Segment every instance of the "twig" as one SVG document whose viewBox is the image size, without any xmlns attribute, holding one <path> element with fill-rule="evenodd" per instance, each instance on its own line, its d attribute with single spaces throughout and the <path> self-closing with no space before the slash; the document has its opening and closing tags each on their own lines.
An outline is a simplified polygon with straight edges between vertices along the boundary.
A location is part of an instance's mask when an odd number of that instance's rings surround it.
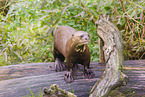
<svg viewBox="0 0 145 97">
<path fill-rule="evenodd" d="M 123 0 L 120 0 L 123 11 L 123 13 L 126 13 L 125 7 L 123 3 Z M 130 22 L 128 18 L 126 16 L 125 19 L 131 31 L 131 29 Z"/>
<path fill-rule="evenodd" d="M 142 26 L 144 25 L 142 24 L 133 18 L 128 14 L 126 14 L 127 16 L 135 22 Z"/>
<path fill-rule="evenodd" d="M 141 36 L 142 42 L 143 40 L 145 29 L 145 25 L 144 21 L 145 15 L 144 17 L 144 12 L 142 12 L 142 19 L 143 17 L 142 21 L 143 27 L 143 32 Z"/>
<path fill-rule="evenodd" d="M 96 20 L 93 15 L 94 14 L 90 13 L 87 9 L 84 9 L 87 14 L 91 17 L 93 16 L 92 21 L 96 26 Z M 84 8 L 85 6 L 85 5 L 82 1 L 81 4 Z"/>
<path fill-rule="evenodd" d="M 142 57 L 145 55 L 145 51 L 140 58 L 139 59 L 139 60 L 143 58 Z"/>
</svg>

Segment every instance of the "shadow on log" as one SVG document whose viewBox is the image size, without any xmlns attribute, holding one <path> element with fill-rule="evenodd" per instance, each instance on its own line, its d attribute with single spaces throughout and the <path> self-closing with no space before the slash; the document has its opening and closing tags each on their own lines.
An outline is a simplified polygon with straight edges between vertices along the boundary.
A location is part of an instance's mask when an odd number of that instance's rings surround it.
<svg viewBox="0 0 145 97">
<path fill-rule="evenodd" d="M 122 38 L 120 33 L 118 29 L 110 22 L 104 18 L 101 18 L 98 23 L 98 27 L 97 32 L 100 38 L 103 40 L 104 44 L 103 50 L 104 52 L 106 65 L 106 69 L 100 80 L 94 85 L 91 91 L 91 93 L 90 97 L 104 97 L 108 96 L 111 91 L 112 90 L 116 88 L 127 84 L 128 80 L 128 76 L 127 76 L 120 71 L 121 67 L 124 63 L 123 51 Z"/>
</svg>

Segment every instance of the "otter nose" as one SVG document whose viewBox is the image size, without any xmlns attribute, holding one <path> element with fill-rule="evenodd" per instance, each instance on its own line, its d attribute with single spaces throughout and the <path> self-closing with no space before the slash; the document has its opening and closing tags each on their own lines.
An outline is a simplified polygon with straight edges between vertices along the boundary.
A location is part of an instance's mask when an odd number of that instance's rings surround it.
<svg viewBox="0 0 145 97">
<path fill-rule="evenodd" d="M 86 37 L 85 40 L 90 40 L 89 37 Z"/>
</svg>

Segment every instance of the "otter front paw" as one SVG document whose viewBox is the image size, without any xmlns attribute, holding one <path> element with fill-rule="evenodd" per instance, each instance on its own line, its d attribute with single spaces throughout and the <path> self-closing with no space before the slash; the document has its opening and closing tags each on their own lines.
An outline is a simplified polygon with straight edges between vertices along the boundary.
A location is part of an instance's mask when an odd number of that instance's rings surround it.
<svg viewBox="0 0 145 97">
<path fill-rule="evenodd" d="M 90 70 L 92 69 L 85 69 L 84 71 L 84 75 L 86 78 L 90 78 L 89 79 L 94 77 L 96 75 Z"/>
<path fill-rule="evenodd" d="M 74 74 L 73 76 L 72 72 L 66 72 L 68 73 L 64 75 L 64 79 L 66 82 L 70 82 L 69 83 L 74 81 Z"/>
<path fill-rule="evenodd" d="M 74 64 L 73 69 L 74 70 L 79 70 L 80 68 L 78 64 Z"/>
<path fill-rule="evenodd" d="M 61 62 L 57 57 L 54 64 L 55 66 L 55 70 L 56 72 L 61 71 L 63 71 L 67 69 L 66 66 L 67 65 L 63 62 Z"/>
</svg>

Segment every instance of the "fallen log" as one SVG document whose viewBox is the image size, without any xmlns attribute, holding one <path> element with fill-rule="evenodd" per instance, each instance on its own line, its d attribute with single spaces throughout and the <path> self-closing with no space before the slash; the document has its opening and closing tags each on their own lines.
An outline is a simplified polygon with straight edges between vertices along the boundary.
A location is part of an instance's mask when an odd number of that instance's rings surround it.
<svg viewBox="0 0 145 97">
<path fill-rule="evenodd" d="M 91 79 L 84 78 L 82 74 L 83 74 L 83 66 L 81 65 L 79 65 L 80 69 L 75 72 L 76 78 L 74 82 L 70 83 L 66 83 L 64 80 L 64 74 L 68 71 L 56 72 L 55 73 L 54 62 L 49 62 L 47 63 L 35 63 L 21 64 L 5 66 L 0 67 L 0 97 L 29 97 L 26 95 L 32 95 L 30 91 L 31 90 L 36 96 L 42 92 L 43 92 L 43 88 L 45 87 L 49 88 L 51 85 L 56 84 L 62 89 L 66 91 L 74 91 L 74 94 L 78 96 L 76 97 L 88 97 L 89 95 L 89 93 L 92 87 L 95 83 L 97 81 L 98 81 L 103 72 L 102 70 L 104 70 L 105 66 L 97 62 L 91 62 L 90 66 L 92 70 L 95 74 L 95 77 Z"/>
<path fill-rule="evenodd" d="M 25 95 L 31 95 L 30 89 L 35 95 L 36 95 L 43 90 L 44 87 L 49 87 L 54 84 L 58 84 L 61 89 L 68 91 L 73 91 L 74 94 L 78 97 L 89 97 L 89 93 L 94 84 L 99 80 L 105 69 L 105 64 L 100 63 L 96 62 L 91 62 L 91 67 L 96 76 L 95 77 L 91 79 L 83 78 L 82 74 L 83 72 L 83 65 L 77 73 L 77 77 L 75 81 L 72 83 L 67 84 L 63 79 L 63 74 L 67 72 L 66 71 L 60 72 L 55 72 L 53 63 L 47 62 L 49 63 L 32 63 L 15 65 L 5 66 L 0 67 L 0 97 L 29 97 Z M 127 60 L 129 61 L 124 61 L 124 65 L 123 70 L 124 68 L 124 73 L 129 76 L 129 81 L 127 85 L 123 86 L 116 90 L 111 92 L 108 96 L 113 95 L 110 97 L 116 97 L 123 93 L 123 97 L 127 97 L 131 96 L 136 97 L 144 97 L 145 95 L 145 60 Z"/>
</svg>

